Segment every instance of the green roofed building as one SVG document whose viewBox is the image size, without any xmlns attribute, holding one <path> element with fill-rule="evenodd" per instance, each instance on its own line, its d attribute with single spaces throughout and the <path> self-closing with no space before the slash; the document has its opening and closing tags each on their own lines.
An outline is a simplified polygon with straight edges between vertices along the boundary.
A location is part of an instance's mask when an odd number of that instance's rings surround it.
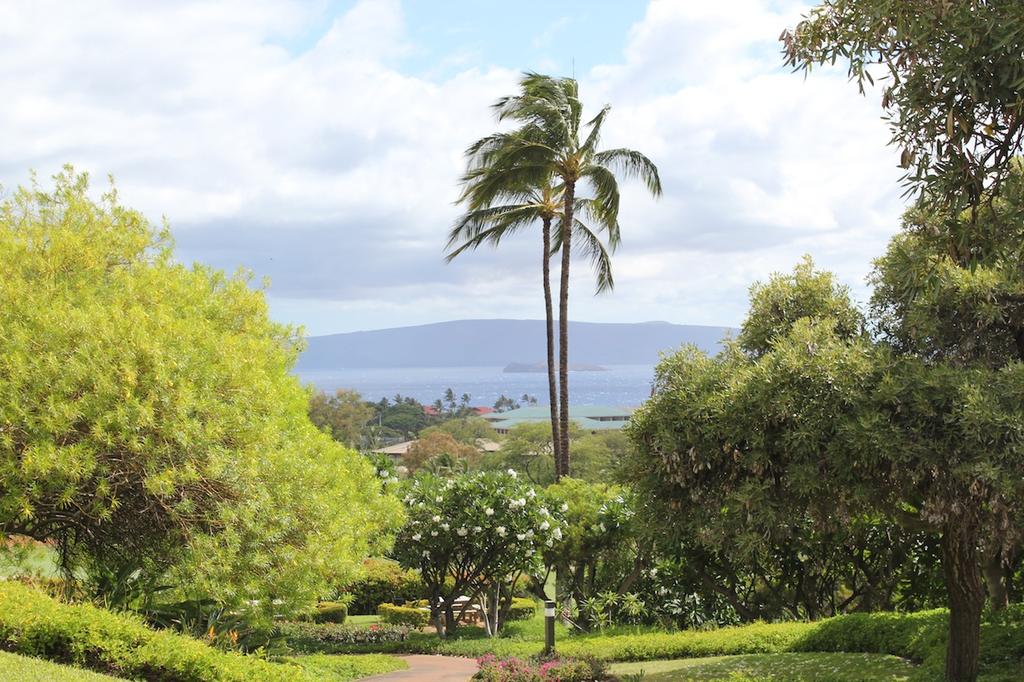
<svg viewBox="0 0 1024 682">
<path fill-rule="evenodd" d="M 629 420 L 634 408 L 607 406 L 571 406 L 569 410 L 569 419 L 577 423 L 581 429 L 591 432 L 622 429 Z M 541 423 L 550 421 L 550 412 L 548 406 L 530 406 L 504 412 L 495 412 L 482 415 L 499 434 L 505 434 L 513 427 L 522 423 Z"/>
</svg>

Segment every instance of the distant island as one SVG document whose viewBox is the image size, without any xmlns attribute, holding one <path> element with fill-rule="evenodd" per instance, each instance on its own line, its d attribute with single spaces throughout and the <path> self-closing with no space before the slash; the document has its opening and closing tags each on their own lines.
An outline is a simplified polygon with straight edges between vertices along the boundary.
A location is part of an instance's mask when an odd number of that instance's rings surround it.
<svg viewBox="0 0 1024 682">
<path fill-rule="evenodd" d="M 414 326 L 309 337 L 295 368 L 298 373 L 346 368 L 477 367 L 501 367 L 512 358 L 545 358 L 545 321 L 493 319 L 489 320 L 461 320 Z M 721 350 L 721 341 L 736 331 L 724 326 L 679 325 L 662 322 L 632 323 L 591 323 L 574 321 L 570 323 L 570 360 L 577 370 L 588 365 L 607 367 L 622 365 L 655 365 L 659 359 L 659 353 L 676 351 L 684 344 L 692 344 L 711 355 Z"/>
<path fill-rule="evenodd" d="M 524 363 L 514 362 L 504 366 L 503 373 L 546 373 L 547 369 L 546 363 L 539 362 L 535 363 Z M 608 371 L 606 367 L 594 364 L 569 364 L 569 371 L 597 372 Z"/>
</svg>

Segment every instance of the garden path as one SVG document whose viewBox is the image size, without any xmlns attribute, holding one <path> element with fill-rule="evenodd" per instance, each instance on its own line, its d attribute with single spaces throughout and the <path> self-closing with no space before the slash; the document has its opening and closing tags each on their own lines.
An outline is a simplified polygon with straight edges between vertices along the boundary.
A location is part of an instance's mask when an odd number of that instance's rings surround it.
<svg viewBox="0 0 1024 682">
<path fill-rule="evenodd" d="M 434 655 L 411 655 L 400 657 L 409 664 L 409 669 L 368 678 L 365 682 L 467 682 L 478 669 L 475 659 Z"/>
</svg>

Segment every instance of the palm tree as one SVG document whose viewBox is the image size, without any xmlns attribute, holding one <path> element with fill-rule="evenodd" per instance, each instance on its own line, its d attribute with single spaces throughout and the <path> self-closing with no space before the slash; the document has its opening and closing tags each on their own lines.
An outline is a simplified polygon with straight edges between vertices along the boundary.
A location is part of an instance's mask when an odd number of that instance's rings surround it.
<svg viewBox="0 0 1024 682">
<path fill-rule="evenodd" d="M 554 447 L 557 453 L 561 442 L 558 436 L 559 422 L 554 354 L 554 329 L 550 280 L 550 258 L 558 248 L 561 241 L 552 242 L 551 225 L 560 218 L 563 207 L 559 189 L 548 184 L 532 188 L 504 187 L 491 176 L 487 167 L 472 167 L 463 178 L 465 188 L 459 202 L 468 204 L 469 209 L 451 230 L 446 248 L 448 262 L 465 252 L 486 243 L 498 246 L 503 239 L 530 225 L 540 222 L 542 238 L 542 278 L 545 303 L 549 400 Z M 576 230 L 581 234 L 582 252 L 593 264 L 598 280 L 598 293 L 613 287 L 609 253 L 593 230 L 581 221 L 576 220 Z M 579 208 L 586 209 L 582 202 Z"/>
<path fill-rule="evenodd" d="M 516 121 L 522 126 L 513 134 L 496 134 L 482 140 L 471 148 L 477 167 L 489 168 L 489 183 L 510 187 L 537 186 L 545 182 L 559 187 L 562 204 L 559 229 L 554 239 L 561 251 L 559 303 L 559 423 L 558 472 L 564 475 L 569 472 L 568 427 L 568 295 L 572 239 L 578 219 L 577 208 L 583 208 L 591 220 L 607 231 L 609 249 L 613 251 L 619 240 L 618 218 L 619 192 L 616 171 L 626 177 L 639 177 L 654 196 L 661 196 L 661 185 L 657 168 L 645 155 L 631 149 L 621 148 L 598 151 L 602 126 L 610 110 L 606 104 L 591 121 L 582 126 L 582 108 L 576 80 L 528 73 L 520 81 L 521 94 L 501 99 L 494 105 L 499 121 Z M 581 203 L 576 194 L 582 189 L 589 189 L 592 196 Z"/>
</svg>

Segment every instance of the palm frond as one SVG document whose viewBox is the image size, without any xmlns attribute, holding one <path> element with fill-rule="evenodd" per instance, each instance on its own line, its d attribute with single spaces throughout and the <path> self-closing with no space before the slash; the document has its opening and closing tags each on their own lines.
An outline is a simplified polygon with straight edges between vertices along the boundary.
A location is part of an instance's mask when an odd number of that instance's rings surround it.
<svg viewBox="0 0 1024 682">
<path fill-rule="evenodd" d="M 593 156 L 594 163 L 617 171 L 627 178 L 639 178 L 654 196 L 662 195 L 662 189 L 658 169 L 645 155 L 634 150 L 623 148 L 601 151 Z"/>
</svg>

